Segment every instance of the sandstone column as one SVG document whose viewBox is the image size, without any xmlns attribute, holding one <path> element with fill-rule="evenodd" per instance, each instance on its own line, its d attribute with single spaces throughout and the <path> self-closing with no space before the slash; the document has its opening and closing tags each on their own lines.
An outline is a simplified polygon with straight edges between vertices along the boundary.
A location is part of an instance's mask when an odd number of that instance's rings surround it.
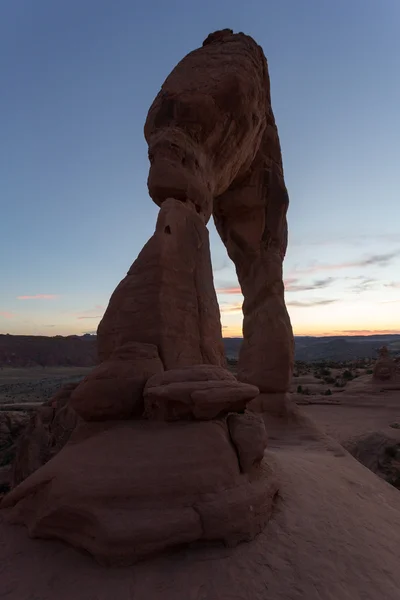
<svg viewBox="0 0 400 600">
<path fill-rule="evenodd" d="M 162 205 L 158 218 L 155 232 L 142 250 L 126 276 L 117 287 L 111 297 L 108 307 L 98 328 L 98 353 L 101 361 L 107 360 L 115 349 L 129 342 L 138 342 L 156 345 L 165 370 L 197 364 L 225 365 L 219 310 L 213 283 L 208 231 L 201 216 L 197 214 L 193 205 L 169 198 Z"/>
<path fill-rule="evenodd" d="M 262 392 L 286 392 L 289 387 L 293 368 L 294 352 L 294 340 L 289 316 L 285 305 L 282 266 L 287 246 L 287 225 L 286 216 L 289 200 L 284 181 L 278 135 L 271 110 L 269 114 L 269 121 L 260 150 L 248 177 L 239 184 L 234 184 L 227 192 L 216 199 L 214 206 L 214 218 L 217 229 L 235 266 L 239 282 L 244 296 L 243 311 L 243 342 L 239 356 L 238 379 L 257 385 Z"/>
</svg>

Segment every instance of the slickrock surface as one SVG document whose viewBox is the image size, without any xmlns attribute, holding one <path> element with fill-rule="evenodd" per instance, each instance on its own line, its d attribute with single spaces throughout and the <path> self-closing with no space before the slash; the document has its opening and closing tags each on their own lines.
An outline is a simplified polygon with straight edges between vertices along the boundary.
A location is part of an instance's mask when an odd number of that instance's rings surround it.
<svg viewBox="0 0 400 600">
<path fill-rule="evenodd" d="M 398 558 L 400 554 L 400 515 L 399 492 L 375 475 L 305 422 L 290 425 L 286 421 L 267 418 L 266 425 L 270 441 L 267 461 L 275 460 L 279 474 L 279 494 L 270 519 L 263 531 L 250 543 L 244 543 L 232 548 L 217 545 L 188 547 L 123 568 L 105 568 L 98 565 L 88 554 L 78 553 L 71 547 L 51 540 L 28 539 L 25 528 L 8 525 L 4 520 L 4 511 L 0 511 L 0 573 L 2 594 L 13 600 L 29 600 L 34 597 L 44 600 L 85 600 L 117 598 L 121 600 L 177 600 L 189 598 L 207 600 L 319 600 L 378 600 L 398 600 L 400 581 Z M 218 465 L 210 464 L 217 476 L 225 477 Z"/>
</svg>

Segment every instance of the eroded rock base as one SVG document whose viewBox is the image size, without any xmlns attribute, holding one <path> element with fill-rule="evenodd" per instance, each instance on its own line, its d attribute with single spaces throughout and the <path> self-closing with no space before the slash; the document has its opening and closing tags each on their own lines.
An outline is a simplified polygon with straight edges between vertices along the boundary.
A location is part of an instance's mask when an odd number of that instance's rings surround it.
<svg viewBox="0 0 400 600">
<path fill-rule="evenodd" d="M 99 563 L 107 565 L 127 565 L 166 549 L 199 541 L 220 541 L 228 545 L 251 540 L 262 531 L 269 519 L 278 489 L 278 483 L 273 457 L 262 458 L 263 444 L 258 434 L 257 448 L 252 457 L 247 454 L 243 461 L 243 448 L 236 448 L 229 434 L 229 417 L 206 422 L 184 422 L 168 423 L 149 421 L 108 422 L 80 424 L 69 442 L 58 455 L 29 477 L 4 498 L 2 505 L 8 521 L 26 525 L 32 537 L 60 539 L 92 554 Z M 240 434 L 240 415 L 236 415 L 234 437 Z M 255 430 L 259 432 L 261 424 L 256 417 Z M 248 436 L 249 419 L 243 415 Z"/>
</svg>

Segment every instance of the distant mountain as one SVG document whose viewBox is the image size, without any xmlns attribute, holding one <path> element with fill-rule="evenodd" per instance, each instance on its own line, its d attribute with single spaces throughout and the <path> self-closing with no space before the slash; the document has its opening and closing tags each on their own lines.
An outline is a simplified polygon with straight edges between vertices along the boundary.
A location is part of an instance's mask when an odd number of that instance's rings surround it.
<svg viewBox="0 0 400 600">
<path fill-rule="evenodd" d="M 400 335 L 373 335 L 369 336 L 335 336 L 325 337 L 295 336 L 295 360 L 310 362 L 322 360 L 352 360 L 358 358 L 376 358 L 378 349 L 383 345 L 387 346 L 392 355 L 400 355 Z M 228 358 L 236 359 L 238 355 L 243 338 L 224 338 L 225 351 Z"/>
<path fill-rule="evenodd" d="M 88 334 L 81 336 L 57 336 L 53 337 L 37 336 L 0 335 L 0 366 L 26 367 L 35 366 L 92 366 L 96 364 L 97 348 L 97 340 L 96 335 Z M 310 362 L 322 360 L 353 360 L 359 358 L 376 358 L 378 349 L 383 345 L 387 345 L 392 355 L 400 355 L 400 335 L 374 335 L 370 336 L 340 336 L 323 337 L 295 336 L 295 359 Z M 243 338 L 224 338 L 225 353 L 228 358 L 237 359 Z"/>
<path fill-rule="evenodd" d="M 83 367 L 95 365 L 97 352 L 96 336 L 69 336 L 65 337 L 61 336 L 50 337 L 42 336 L 26 336 L 0 335 L 0 367 L 8 366 L 15 367 L 50 366 L 72 366 Z"/>
</svg>

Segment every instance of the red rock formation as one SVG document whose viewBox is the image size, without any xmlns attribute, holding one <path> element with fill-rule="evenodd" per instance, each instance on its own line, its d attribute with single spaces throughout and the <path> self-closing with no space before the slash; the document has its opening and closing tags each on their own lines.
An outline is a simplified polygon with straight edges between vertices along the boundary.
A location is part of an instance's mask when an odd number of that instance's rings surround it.
<svg viewBox="0 0 400 600">
<path fill-rule="evenodd" d="M 248 36 L 224 30 L 210 35 L 201 48 L 187 55 L 169 75 L 150 109 L 145 127 L 145 135 L 149 145 L 150 169 L 148 183 L 151 197 L 159 205 L 172 196 L 184 202 L 192 202 L 207 221 L 213 211 L 217 229 L 235 266 L 244 297 L 243 343 L 239 357 L 238 378 L 258 386 L 262 392 L 283 392 L 288 390 L 293 364 L 294 346 L 290 320 L 285 306 L 282 267 L 287 245 L 287 221 L 288 196 L 284 181 L 280 144 L 271 104 L 267 62 L 261 48 Z"/>
<path fill-rule="evenodd" d="M 43 404 L 31 417 L 27 426 L 18 441 L 16 451 L 16 455 L 12 470 L 12 487 L 16 486 L 47 462 L 59 452 L 69 440 L 72 433 L 80 419 L 70 405 L 69 400 L 73 391 L 79 383 L 70 383 L 65 385 L 48 401 Z"/>
<path fill-rule="evenodd" d="M 263 417 L 250 412 L 246 412 L 243 414 L 230 414 L 227 421 L 230 435 L 232 442 L 236 448 L 238 454 L 240 467 L 243 472 L 250 472 L 255 465 L 260 464 L 264 456 L 264 452 L 267 445 L 267 436 Z"/>
<path fill-rule="evenodd" d="M 85 424 L 76 430 L 70 443 L 54 458 L 16 488 L 4 498 L 2 505 L 10 522 L 27 524 L 31 536 L 60 539 L 89 552 L 102 564 L 120 565 L 129 564 L 167 548 L 197 541 L 220 540 L 230 545 L 253 539 L 264 527 L 270 516 L 278 484 L 273 457 L 269 457 L 267 465 L 254 465 L 249 474 L 241 473 L 235 449 L 231 443 L 226 421 L 163 423 L 133 421 Z"/>
<path fill-rule="evenodd" d="M 214 287 L 210 256 L 208 232 L 202 219 L 190 206 L 170 198 L 163 205 L 158 218 L 155 233 L 145 246 L 132 266 L 124 280 L 119 284 L 112 296 L 108 307 L 98 329 L 98 350 L 101 361 L 107 359 L 115 347 L 130 341 L 152 344 L 156 345 L 165 368 L 170 369 L 202 363 L 225 365 L 219 310 Z"/>
<path fill-rule="evenodd" d="M 240 411 L 244 410 L 248 402 L 258 396 L 259 390 L 254 386 L 247 384 L 240 384 L 232 374 L 224 368 L 203 365 L 167 371 L 165 373 L 151 377 L 147 382 L 144 392 L 145 414 L 149 419 L 171 421 L 183 419 L 189 419 L 210 420 L 232 411 Z"/>
<path fill-rule="evenodd" d="M 32 536 L 58 538 L 90 552 L 103 564 L 126 564 L 172 546 L 198 541 L 218 540 L 230 544 L 252 539 L 266 526 L 278 487 L 273 458 L 263 459 L 267 440 L 263 418 L 243 412 L 260 391 L 273 392 L 276 404 L 286 397 L 293 360 L 293 336 L 283 297 L 282 266 L 287 240 L 286 214 L 288 198 L 284 182 L 279 142 L 270 102 L 267 64 L 261 49 L 251 38 L 226 30 L 210 35 L 200 49 L 188 55 L 168 77 L 149 112 L 145 127 L 151 165 L 149 176 L 149 194 L 161 206 L 155 232 L 112 296 L 98 331 L 99 358 L 103 361 L 72 393 L 71 404 L 86 421 L 102 420 L 106 423 L 81 423 L 60 453 L 27 478 L 4 499 L 2 505 L 13 522 L 24 523 Z M 235 264 L 244 295 L 244 341 L 239 362 L 240 383 L 220 366 L 225 366 L 218 305 L 213 284 L 207 225 L 212 210 L 219 233 Z"/>
<path fill-rule="evenodd" d="M 78 415 L 87 421 L 122 419 L 140 417 L 143 412 L 143 389 L 148 379 L 164 370 L 155 345 L 130 342 L 112 352 L 111 356 L 92 371 L 77 387 L 71 395 L 70 403 Z"/>
<path fill-rule="evenodd" d="M 373 379 L 378 382 L 389 381 L 395 376 L 396 372 L 396 364 L 393 359 L 389 355 L 388 347 L 384 346 L 380 350 L 378 359 L 374 365 L 373 374 Z"/>
</svg>

